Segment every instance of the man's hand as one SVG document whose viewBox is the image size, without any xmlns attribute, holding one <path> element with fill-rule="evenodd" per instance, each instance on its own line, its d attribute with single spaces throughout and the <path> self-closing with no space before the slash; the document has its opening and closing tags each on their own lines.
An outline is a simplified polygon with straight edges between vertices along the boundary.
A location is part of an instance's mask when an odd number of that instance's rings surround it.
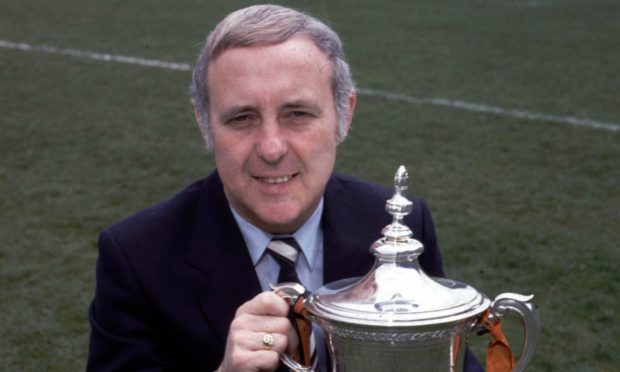
<svg viewBox="0 0 620 372">
<path fill-rule="evenodd" d="M 289 312 L 289 305 L 277 295 L 271 292 L 263 292 L 258 295 L 238 308 L 229 331 L 224 359 L 218 370 L 219 372 L 232 371 L 273 371 L 278 367 L 279 356 L 285 352 L 292 356 L 296 354 L 298 349 L 298 338 L 287 316 Z M 263 342 L 263 338 L 267 334 L 273 335 L 273 341 L 271 346 Z"/>
</svg>

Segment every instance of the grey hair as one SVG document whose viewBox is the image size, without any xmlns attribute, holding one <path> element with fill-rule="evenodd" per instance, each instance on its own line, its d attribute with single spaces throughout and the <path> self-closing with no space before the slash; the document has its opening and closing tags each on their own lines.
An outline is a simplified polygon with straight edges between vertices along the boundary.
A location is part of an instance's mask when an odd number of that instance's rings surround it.
<svg viewBox="0 0 620 372">
<path fill-rule="evenodd" d="M 348 64 L 345 59 L 341 40 L 334 30 L 316 18 L 289 8 L 276 5 L 256 5 L 235 11 L 222 20 L 208 36 L 202 48 L 194 69 L 190 90 L 192 102 L 197 113 L 197 119 L 208 147 L 212 148 L 213 143 L 209 120 L 209 102 L 207 74 L 209 63 L 226 50 L 232 48 L 259 45 L 276 44 L 287 40 L 294 36 L 301 35 L 309 37 L 328 58 L 332 68 L 332 90 L 338 123 L 337 130 L 337 142 L 342 142 L 346 136 L 350 109 L 349 98 L 355 86 Z"/>
</svg>

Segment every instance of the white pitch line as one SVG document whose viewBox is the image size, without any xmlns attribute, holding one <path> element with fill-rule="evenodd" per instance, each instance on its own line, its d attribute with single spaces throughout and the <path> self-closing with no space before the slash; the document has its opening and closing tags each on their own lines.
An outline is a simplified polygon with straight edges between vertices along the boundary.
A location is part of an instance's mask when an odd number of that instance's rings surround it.
<svg viewBox="0 0 620 372">
<path fill-rule="evenodd" d="M 569 116 L 563 116 L 539 113 L 513 109 L 507 109 L 495 106 L 491 106 L 486 104 L 467 102 L 458 100 L 451 100 L 443 98 L 417 98 L 412 96 L 361 88 L 363 89 L 357 89 L 362 95 L 375 96 L 395 101 L 419 104 L 427 104 L 465 110 L 475 112 L 487 113 L 535 121 L 543 121 L 580 126 L 610 131 L 620 131 L 620 124 L 606 122 L 602 122 L 589 119 L 585 119 Z"/>
<path fill-rule="evenodd" d="M 573 117 L 548 114 L 512 109 L 508 109 L 490 105 L 443 98 L 420 98 L 412 96 L 370 89 L 360 88 L 358 94 L 377 97 L 389 100 L 417 104 L 425 104 L 446 107 L 474 112 L 486 113 L 535 121 L 544 121 L 616 132 L 620 130 L 620 124 Z M 190 64 L 170 62 L 127 56 L 75 50 L 43 45 L 34 45 L 4 40 L 0 40 L 0 48 L 15 49 L 26 51 L 65 55 L 108 62 L 115 62 L 180 71 L 189 71 L 193 68 Z"/>
<path fill-rule="evenodd" d="M 45 45 L 33 45 L 8 41 L 4 40 L 0 40 L 0 47 L 5 48 L 16 49 L 24 51 L 41 52 L 51 54 L 58 54 L 109 62 L 116 62 L 144 66 L 161 68 L 180 71 L 187 71 L 191 70 L 190 64 L 180 63 L 168 62 L 143 58 L 109 54 L 59 48 Z"/>
</svg>

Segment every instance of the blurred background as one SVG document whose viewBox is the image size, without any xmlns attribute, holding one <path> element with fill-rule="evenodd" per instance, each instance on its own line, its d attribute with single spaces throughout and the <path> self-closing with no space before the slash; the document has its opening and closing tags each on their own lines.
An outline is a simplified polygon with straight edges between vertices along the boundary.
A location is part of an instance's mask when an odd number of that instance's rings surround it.
<svg viewBox="0 0 620 372">
<path fill-rule="evenodd" d="M 337 170 L 389 186 L 398 165 L 404 164 L 410 171 L 410 192 L 427 200 L 433 213 L 448 276 L 468 283 L 491 297 L 506 291 L 535 295 L 542 326 L 541 340 L 531 371 L 615 371 L 620 362 L 620 326 L 618 320 L 620 284 L 620 21 L 620 2 L 613 0 L 326 1 L 277 1 L 312 14 L 330 24 L 340 34 L 360 92 L 351 136 L 340 146 Z M 0 371 L 76 371 L 86 367 L 89 327 L 86 311 L 93 294 L 98 231 L 128 215 L 164 199 L 213 170 L 212 157 L 203 147 L 188 98 L 189 73 L 206 33 L 228 12 L 252 3 L 247 1 L 98 0 L 0 0 Z M 518 354 L 520 339 L 518 320 L 508 319 L 508 336 Z M 471 346 L 482 359 L 487 337 L 473 337 Z M 178 63 L 147 66 L 150 60 Z"/>
</svg>

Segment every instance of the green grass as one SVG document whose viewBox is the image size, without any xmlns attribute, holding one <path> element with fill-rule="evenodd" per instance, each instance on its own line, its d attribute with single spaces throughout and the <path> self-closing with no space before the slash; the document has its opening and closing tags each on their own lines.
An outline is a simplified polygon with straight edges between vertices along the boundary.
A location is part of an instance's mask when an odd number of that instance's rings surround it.
<svg viewBox="0 0 620 372">
<path fill-rule="evenodd" d="M 620 263 L 620 133 L 397 101 L 361 95 L 351 135 L 340 148 L 337 170 L 389 185 L 398 164 L 405 164 L 411 173 L 410 191 L 425 198 L 432 208 L 449 277 L 467 282 L 492 297 L 503 291 L 535 294 L 542 324 L 542 338 L 531 371 L 612 371 L 620 363 L 617 314 L 620 279 L 616 266 Z M 93 292 L 97 231 L 123 217 L 168 196 L 211 170 L 214 162 L 202 145 L 187 96 L 190 73 L 101 62 L 65 56 L 0 49 L 0 305 L 0 370 L 66 371 L 84 369 L 89 329 L 86 313 Z M 284 2 L 326 19 L 342 35 L 358 86 L 418 97 L 440 97 L 514 109 L 620 123 L 620 73 L 619 24 L 620 4 L 612 0 L 467 1 L 348 1 Z M 0 1 L 0 39 L 83 50 L 192 63 L 204 34 L 225 14 L 250 2 L 228 1 L 100 1 Z M 473 341 L 478 354 L 485 340 Z"/>
</svg>

